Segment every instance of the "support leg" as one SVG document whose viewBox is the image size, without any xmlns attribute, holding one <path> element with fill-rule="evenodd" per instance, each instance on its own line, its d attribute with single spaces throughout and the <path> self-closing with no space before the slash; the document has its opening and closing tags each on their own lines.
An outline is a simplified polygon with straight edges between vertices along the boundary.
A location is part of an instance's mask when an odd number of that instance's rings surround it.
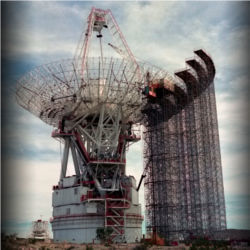
<svg viewBox="0 0 250 250">
<path fill-rule="evenodd" d="M 65 138 L 65 145 L 64 147 L 63 156 L 61 168 L 60 181 L 62 181 L 62 179 L 66 176 L 67 166 L 68 161 L 69 149 L 70 144 L 69 140 L 70 140 L 69 138 Z"/>
<path fill-rule="evenodd" d="M 80 177 L 80 172 L 79 165 L 75 149 L 73 145 L 71 143 L 70 146 L 72 154 L 73 161 L 76 175 L 78 177 Z"/>
</svg>

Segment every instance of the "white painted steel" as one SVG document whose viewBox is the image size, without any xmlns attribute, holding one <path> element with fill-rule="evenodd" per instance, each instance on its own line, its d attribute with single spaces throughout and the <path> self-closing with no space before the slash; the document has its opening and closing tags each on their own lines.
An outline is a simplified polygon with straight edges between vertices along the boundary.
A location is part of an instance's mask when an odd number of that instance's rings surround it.
<svg viewBox="0 0 250 250">
<path fill-rule="evenodd" d="M 86 194 L 87 190 L 87 188 L 79 186 L 77 187 L 60 189 L 56 190 L 52 193 L 52 205 L 54 206 L 58 206 L 62 205 L 71 204 L 80 203 L 80 199 L 82 194 Z"/>
<path fill-rule="evenodd" d="M 63 117 L 67 116 L 72 120 L 76 119 L 80 116 L 86 116 L 98 110 L 100 104 L 106 103 L 111 111 L 113 110 L 113 104 L 118 104 L 122 106 L 124 117 L 136 121 L 141 117 L 140 112 L 142 101 L 142 90 L 146 83 L 145 78 L 146 73 L 150 72 L 151 80 L 165 78 L 177 85 L 181 85 L 181 83 L 167 72 L 155 66 L 143 62 L 139 63 L 142 74 L 140 78 L 129 66 L 129 62 L 123 59 L 115 58 L 103 58 L 103 67 L 104 77 L 100 77 L 100 58 L 88 58 L 87 64 L 88 68 L 83 74 L 80 68 L 77 68 L 77 63 L 74 59 L 69 59 L 40 66 L 25 75 L 19 79 L 16 90 L 16 97 L 18 104 L 38 117 L 50 125 L 57 126 L 59 121 L 61 121 Z"/>
<path fill-rule="evenodd" d="M 63 182 L 62 183 L 63 187 L 71 187 L 75 184 L 76 180 L 76 176 L 71 176 L 69 177 L 63 178 Z"/>
<path fill-rule="evenodd" d="M 100 241 L 96 239 L 96 229 L 104 226 L 104 218 L 79 219 L 75 219 L 74 221 L 67 221 L 67 224 L 64 220 L 59 223 L 54 223 L 53 225 L 54 233 L 53 237 L 55 242 L 63 242 L 65 241 L 79 243 L 93 243 L 91 242 L 97 243 Z M 136 222 L 135 220 L 127 219 L 127 226 L 125 230 L 125 237 L 127 243 L 132 243 L 138 241 L 142 238 L 141 226 L 141 222 Z"/>
<path fill-rule="evenodd" d="M 89 199 L 85 201 L 81 201 L 81 196 L 86 195 L 90 188 L 81 186 L 72 187 L 68 187 L 69 184 L 75 177 L 69 177 L 67 178 L 63 178 L 63 183 L 65 183 L 68 188 L 55 189 L 52 196 L 53 214 L 53 220 L 51 221 L 54 241 L 59 242 L 66 241 L 80 243 L 86 243 L 99 242 L 96 238 L 96 232 L 97 228 L 103 228 L 105 220 L 105 212 L 104 208 L 105 200 L 104 198 L 96 199 Z M 129 208 L 125 209 L 125 224 L 124 241 L 128 242 L 134 242 L 141 239 L 142 235 L 141 226 L 142 221 L 141 212 L 141 206 L 138 202 L 138 194 L 133 186 L 136 186 L 134 179 L 131 175 L 126 183 L 133 184 L 130 190 L 132 199 Z"/>
<path fill-rule="evenodd" d="M 96 238 L 96 229 L 104 227 L 104 217 L 91 217 L 87 218 L 77 218 L 65 220 L 62 220 L 55 222 L 52 223 L 53 234 L 53 238 L 55 242 L 63 242 L 65 241 L 79 243 L 86 243 L 99 242 Z"/>
</svg>

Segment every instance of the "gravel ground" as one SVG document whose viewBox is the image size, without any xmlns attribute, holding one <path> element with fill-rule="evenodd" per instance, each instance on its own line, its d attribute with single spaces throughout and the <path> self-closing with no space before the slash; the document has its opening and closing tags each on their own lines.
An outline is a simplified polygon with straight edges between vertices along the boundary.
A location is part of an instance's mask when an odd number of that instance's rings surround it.
<svg viewBox="0 0 250 250">
<path fill-rule="evenodd" d="M 136 244 L 112 244 L 109 246 L 105 246 L 102 244 L 86 244 L 62 243 L 45 242 L 39 241 L 33 243 L 32 240 L 26 239 L 2 239 L 2 250 L 48 250 L 52 249 L 79 250 L 117 250 L 121 249 L 126 250 L 132 250 L 136 248 L 134 247 L 141 246 L 143 245 L 138 243 Z M 182 245 L 174 247 L 162 246 L 152 246 L 146 249 L 151 250 L 170 249 L 174 250 L 179 249 L 186 250 L 184 249 L 189 249 L 189 247 Z M 143 250 L 143 248 L 139 249 Z"/>
</svg>

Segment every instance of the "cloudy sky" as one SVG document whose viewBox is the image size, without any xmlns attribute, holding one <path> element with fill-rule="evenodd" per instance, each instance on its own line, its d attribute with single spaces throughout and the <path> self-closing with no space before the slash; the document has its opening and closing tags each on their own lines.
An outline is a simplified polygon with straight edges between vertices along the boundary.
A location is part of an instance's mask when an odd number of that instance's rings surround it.
<svg viewBox="0 0 250 250">
<path fill-rule="evenodd" d="M 60 59 L 72 57 L 89 12 L 92 6 L 105 9 L 111 9 L 132 51 L 137 58 L 148 61 L 165 69 L 172 73 L 185 67 L 185 59 L 191 57 L 194 49 L 204 48 L 212 57 L 217 70 L 215 82 L 223 171 L 226 203 L 227 221 L 228 228 L 250 229 L 249 220 L 249 187 L 248 181 L 250 177 L 248 168 L 249 164 L 248 152 L 249 144 L 249 111 L 247 113 L 249 89 L 249 20 L 247 16 L 249 12 L 249 2 L 140 2 L 2 2 L 2 105 L 2 226 L 4 231 L 10 233 L 16 232 L 23 236 L 28 235 L 32 220 L 42 217 L 48 221 L 52 214 L 51 199 L 51 186 L 57 184 L 60 171 L 60 144 L 50 137 L 52 128 L 17 106 L 13 92 L 14 85 L 17 79 L 36 66 Z M 132 147 L 127 157 L 127 173 L 132 174 L 139 180 L 142 170 L 142 143 L 139 142 Z M 140 191 L 140 200 L 143 205 L 143 187 Z"/>
</svg>

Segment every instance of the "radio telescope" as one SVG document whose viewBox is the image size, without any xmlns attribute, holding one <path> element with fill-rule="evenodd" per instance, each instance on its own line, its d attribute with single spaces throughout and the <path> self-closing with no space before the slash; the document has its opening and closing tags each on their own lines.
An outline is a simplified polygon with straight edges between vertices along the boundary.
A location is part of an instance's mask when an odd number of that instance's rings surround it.
<svg viewBox="0 0 250 250">
<path fill-rule="evenodd" d="M 53 217 L 51 221 L 54 240 L 84 243 L 91 242 L 98 239 L 96 233 L 99 228 L 110 229 L 110 240 L 114 242 L 134 242 L 141 237 L 141 226 L 143 219 L 141 215 L 141 206 L 138 200 L 138 191 L 134 177 L 126 175 L 126 151 L 131 144 L 140 140 L 140 126 L 136 126 L 141 119 L 141 109 L 144 104 L 143 97 L 143 92 L 149 81 L 153 82 L 161 79 L 169 90 L 176 88 L 183 89 L 176 84 L 176 80 L 165 71 L 136 60 L 128 46 L 122 33 L 110 10 L 92 9 L 87 19 L 87 26 L 83 33 L 78 45 L 73 59 L 60 61 L 40 66 L 23 76 L 18 82 L 16 90 L 16 97 L 18 104 L 48 124 L 56 128 L 51 135 L 64 143 L 64 147 L 59 182 L 53 188 L 52 204 L 53 208 Z M 69 155 L 71 151 L 75 172 L 75 176 L 66 176 Z M 117 58 L 104 56 L 113 53 Z"/>
</svg>

